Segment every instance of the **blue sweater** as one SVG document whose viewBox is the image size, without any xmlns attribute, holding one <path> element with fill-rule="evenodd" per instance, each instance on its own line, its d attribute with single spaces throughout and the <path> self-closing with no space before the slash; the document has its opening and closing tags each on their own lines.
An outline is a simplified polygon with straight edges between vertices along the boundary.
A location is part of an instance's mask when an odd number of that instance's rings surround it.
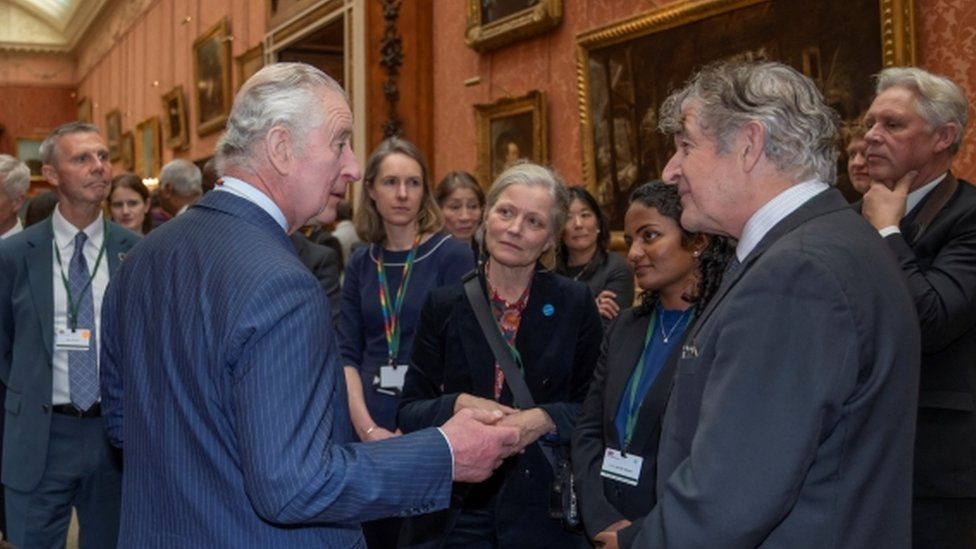
<svg viewBox="0 0 976 549">
<path fill-rule="evenodd" d="M 338 331 L 342 364 L 357 367 L 361 376 L 367 408 L 377 425 L 395 431 L 399 398 L 376 392 L 373 388 L 373 378 L 378 374 L 380 366 L 386 364 L 388 355 L 383 317 L 379 302 L 379 283 L 376 270 L 379 245 L 373 244 L 356 249 L 347 265 L 342 291 L 341 318 Z M 402 307 L 400 319 L 401 338 L 397 364 L 407 364 L 412 352 L 414 336 L 422 307 L 431 288 L 460 282 L 463 276 L 475 267 L 473 255 L 469 246 L 444 233 L 437 233 L 419 246 Z M 383 256 L 388 285 L 394 296 L 400 284 L 404 262 L 409 252 L 383 250 Z"/>
</svg>

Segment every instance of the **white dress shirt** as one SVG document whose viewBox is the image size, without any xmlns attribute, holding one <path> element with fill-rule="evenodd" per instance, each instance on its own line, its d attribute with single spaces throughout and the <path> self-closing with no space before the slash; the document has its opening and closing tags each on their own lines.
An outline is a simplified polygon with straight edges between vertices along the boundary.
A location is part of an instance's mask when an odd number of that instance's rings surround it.
<svg viewBox="0 0 976 549">
<path fill-rule="evenodd" d="M 23 226 L 19 218 L 17 218 L 14 225 L 12 227 L 2 234 L 0 234 L 0 240 L 5 239 L 19 233 L 23 230 Z"/>
<path fill-rule="evenodd" d="M 233 177 L 223 176 L 220 180 L 221 184 L 215 187 L 214 191 L 228 192 L 244 199 L 256 205 L 266 212 L 287 232 L 288 227 L 286 218 L 280 208 L 266 195 L 255 187 L 244 181 Z"/>
<path fill-rule="evenodd" d="M 909 214 L 922 200 L 928 194 L 945 178 L 948 171 L 925 185 L 911 192 L 907 196 L 905 213 L 902 219 Z M 883 238 L 891 234 L 901 233 L 899 225 L 891 225 L 882 228 L 878 231 Z"/>
<path fill-rule="evenodd" d="M 54 292 L 54 333 L 68 327 L 68 313 L 67 294 L 62 277 L 62 268 L 65 277 L 68 277 L 71 259 L 74 253 L 74 239 L 79 230 L 63 217 L 58 206 L 54 211 L 51 220 L 54 236 L 52 250 L 52 281 Z M 52 358 L 53 380 L 52 405 L 71 404 L 68 366 L 68 351 L 54 349 Z M 99 264 L 91 285 L 95 320 L 93 344 L 97 355 L 99 355 L 101 303 L 110 278 L 108 252 L 106 251 Z M 87 236 L 83 251 L 90 271 L 95 269 L 96 261 L 105 237 L 103 218 L 101 212 L 95 221 L 83 229 Z M 60 268 L 53 245 L 59 250 L 62 261 Z M 95 361 L 98 366 L 100 357 Z M 82 325 L 78 328 L 90 328 Z"/>
<path fill-rule="evenodd" d="M 740 262 L 744 260 L 770 230 L 778 223 L 813 197 L 828 189 L 829 185 L 816 179 L 812 179 L 794 185 L 782 192 L 764 205 L 751 216 L 744 227 L 736 249 L 736 255 Z"/>
</svg>

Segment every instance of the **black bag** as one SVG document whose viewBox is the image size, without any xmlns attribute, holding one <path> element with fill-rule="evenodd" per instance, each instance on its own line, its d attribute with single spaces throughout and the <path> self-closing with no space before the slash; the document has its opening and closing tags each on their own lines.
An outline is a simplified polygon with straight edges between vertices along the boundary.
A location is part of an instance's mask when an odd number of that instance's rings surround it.
<svg viewBox="0 0 976 549">
<path fill-rule="evenodd" d="M 465 276 L 464 283 L 465 292 L 481 328 L 512 392 L 515 405 L 522 410 L 535 407 L 534 400 L 517 365 L 503 340 L 502 335 L 490 311 L 489 305 L 481 287 L 477 271 Z M 580 518 L 574 479 L 567 446 L 557 447 L 540 440 L 536 441 L 553 471 L 553 481 L 550 487 L 549 508 L 550 517 L 560 520 L 564 528 L 571 531 L 580 531 Z"/>
</svg>

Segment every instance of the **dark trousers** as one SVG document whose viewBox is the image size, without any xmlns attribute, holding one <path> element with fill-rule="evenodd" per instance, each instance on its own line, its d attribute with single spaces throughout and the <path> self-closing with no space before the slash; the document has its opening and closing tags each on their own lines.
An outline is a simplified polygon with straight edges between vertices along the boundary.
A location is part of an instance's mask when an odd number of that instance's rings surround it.
<svg viewBox="0 0 976 549">
<path fill-rule="evenodd" d="M 976 549 L 976 498 L 914 498 L 913 503 L 913 548 L 918 549 Z"/>
<path fill-rule="evenodd" d="M 24 493 L 5 487 L 6 503 L 10 542 L 18 548 L 64 548 L 73 506 L 77 510 L 79 522 L 79 548 L 84 549 L 116 548 L 117 544 L 121 498 L 121 461 L 119 452 L 110 446 L 105 434 L 101 417 L 83 419 L 53 414 L 51 421 L 50 435 L 44 473 L 36 487 Z"/>
</svg>

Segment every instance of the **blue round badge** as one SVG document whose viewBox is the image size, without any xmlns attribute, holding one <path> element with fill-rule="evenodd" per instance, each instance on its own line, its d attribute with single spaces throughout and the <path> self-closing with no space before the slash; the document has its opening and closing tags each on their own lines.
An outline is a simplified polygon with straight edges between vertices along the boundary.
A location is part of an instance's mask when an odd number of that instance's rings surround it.
<svg viewBox="0 0 976 549">
<path fill-rule="evenodd" d="M 550 317 L 554 314 L 554 310 L 555 310 L 553 305 L 547 303 L 542 307 L 542 311 L 545 317 Z"/>
</svg>

